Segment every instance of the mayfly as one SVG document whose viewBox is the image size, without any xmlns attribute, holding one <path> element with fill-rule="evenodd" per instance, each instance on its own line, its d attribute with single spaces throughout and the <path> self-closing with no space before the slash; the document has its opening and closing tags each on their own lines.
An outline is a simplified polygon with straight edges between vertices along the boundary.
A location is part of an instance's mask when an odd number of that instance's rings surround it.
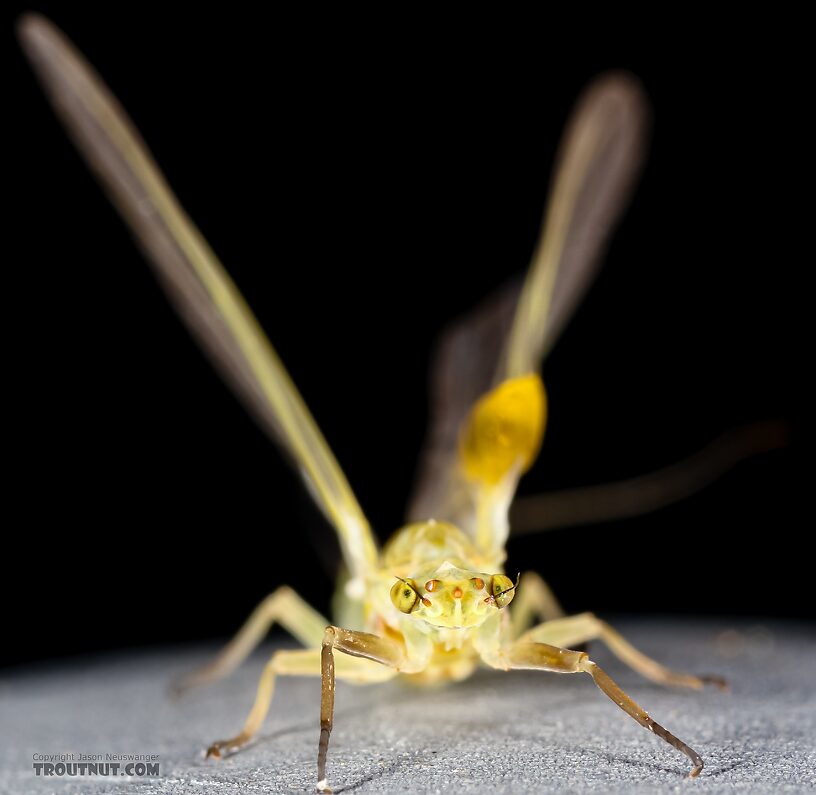
<svg viewBox="0 0 816 795">
<path fill-rule="evenodd" d="M 722 680 L 672 671 L 648 657 L 593 614 L 566 616 L 543 580 L 534 573 L 511 579 L 503 570 L 511 504 L 520 478 L 536 460 L 545 428 L 548 403 L 539 368 L 595 275 L 604 245 L 625 204 L 642 160 L 648 111 L 639 83 L 624 73 L 599 76 L 578 101 L 561 144 L 542 232 L 524 283 L 503 292 L 445 335 L 436 358 L 433 421 L 407 523 L 381 549 L 340 467 L 269 341 L 213 252 L 181 208 L 134 127 L 108 89 L 66 38 L 49 21 L 34 15 L 23 18 L 19 30 L 23 46 L 55 108 L 75 142 L 137 238 L 184 321 L 260 425 L 286 452 L 338 535 L 347 576 L 340 589 L 346 606 L 337 624 L 329 622 L 291 590 L 283 586 L 262 602 L 214 662 L 186 678 L 185 686 L 209 683 L 229 673 L 247 657 L 273 624 L 279 624 L 305 645 L 305 650 L 277 650 L 264 668 L 253 706 L 239 734 L 210 744 L 207 755 L 218 758 L 241 748 L 256 734 L 268 712 L 277 676 L 321 676 L 322 688 L 317 766 L 317 788 L 328 792 L 327 755 L 332 728 L 336 679 L 368 684 L 402 676 L 423 683 L 465 679 L 481 664 L 505 671 L 521 669 L 589 675 L 600 690 L 631 718 L 690 759 L 692 778 L 702 771 L 703 761 L 697 752 L 658 723 L 578 647 L 597 639 L 634 670 L 657 683 L 695 688 Z"/>
</svg>

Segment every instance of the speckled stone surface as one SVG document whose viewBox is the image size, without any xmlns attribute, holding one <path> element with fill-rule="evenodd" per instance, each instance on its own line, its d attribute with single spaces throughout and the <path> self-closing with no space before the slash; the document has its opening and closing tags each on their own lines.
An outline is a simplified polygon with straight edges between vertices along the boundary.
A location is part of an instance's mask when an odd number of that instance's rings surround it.
<svg viewBox="0 0 816 795">
<path fill-rule="evenodd" d="M 731 693 L 666 690 L 639 678 L 597 643 L 590 653 L 657 720 L 700 752 L 707 766 L 698 780 L 687 781 L 688 761 L 615 708 L 585 676 L 483 671 L 464 683 L 437 690 L 420 690 L 393 683 L 362 688 L 339 684 L 329 772 L 335 791 L 492 793 L 559 792 L 816 792 L 816 632 L 811 624 L 645 621 L 626 619 L 614 623 L 644 651 L 679 669 L 723 674 L 731 680 Z M 166 694 L 170 679 L 209 658 L 213 649 L 158 650 L 5 672 L 0 681 L 0 793 L 151 793 L 310 792 L 314 788 L 320 686 L 317 679 L 281 679 L 270 716 L 254 745 L 220 762 L 202 758 L 205 745 L 238 730 L 253 698 L 256 681 L 270 645 L 227 680 L 173 702 Z M 35 776 L 33 755 L 71 754 L 158 754 L 161 775 L 155 778 Z"/>
</svg>

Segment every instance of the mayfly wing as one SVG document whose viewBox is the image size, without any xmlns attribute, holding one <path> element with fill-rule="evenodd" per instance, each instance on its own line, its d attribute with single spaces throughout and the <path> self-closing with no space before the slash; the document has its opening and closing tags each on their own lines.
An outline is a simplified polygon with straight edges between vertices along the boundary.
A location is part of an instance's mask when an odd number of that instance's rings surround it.
<svg viewBox="0 0 816 795">
<path fill-rule="evenodd" d="M 463 319 L 453 323 L 439 336 L 432 359 L 430 391 L 431 423 L 421 454 L 417 475 L 407 517 L 411 521 L 422 521 L 431 518 L 448 521 L 461 526 L 469 502 L 458 468 L 458 441 L 462 425 L 473 404 L 494 385 L 494 379 L 521 290 L 521 279 L 516 279 L 503 286 Z"/>
<path fill-rule="evenodd" d="M 541 233 L 520 295 L 497 378 L 500 380 L 538 370 L 596 275 L 609 237 L 627 204 L 645 155 L 649 115 L 648 104 L 639 83 L 629 74 L 611 73 L 597 78 L 581 96 L 564 133 Z"/>
<path fill-rule="evenodd" d="M 369 525 L 342 471 L 279 358 L 226 271 L 176 199 L 131 121 L 90 65 L 54 25 L 38 15 L 26 15 L 19 24 L 19 35 L 25 52 L 55 110 L 87 162 L 130 227 L 183 320 L 261 427 L 281 445 L 301 474 L 318 505 L 337 530 L 347 566 L 353 577 L 362 577 L 376 562 L 377 550 Z"/>
<path fill-rule="evenodd" d="M 608 73 L 597 78 L 581 96 L 565 130 L 554 171 L 548 204 L 529 270 L 523 283 L 511 283 L 470 315 L 445 332 L 437 348 L 431 376 L 431 425 L 421 460 L 415 489 L 408 511 L 410 518 L 433 517 L 465 526 L 472 525 L 473 502 L 461 474 L 458 449 L 461 426 L 475 400 L 503 380 L 537 371 L 596 275 L 608 238 L 624 209 L 643 160 L 649 119 L 648 104 L 637 81 L 625 73 Z"/>
</svg>

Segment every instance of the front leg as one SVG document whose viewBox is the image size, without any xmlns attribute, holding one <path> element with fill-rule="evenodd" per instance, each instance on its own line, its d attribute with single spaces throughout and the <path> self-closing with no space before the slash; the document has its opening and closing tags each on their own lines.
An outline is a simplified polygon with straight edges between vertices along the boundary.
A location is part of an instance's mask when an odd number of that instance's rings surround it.
<svg viewBox="0 0 816 795">
<path fill-rule="evenodd" d="M 374 661 L 397 671 L 407 673 L 417 672 L 423 668 L 422 663 L 411 659 L 404 645 L 393 640 L 368 633 L 349 630 L 334 626 L 328 626 L 325 630 L 321 655 L 321 668 L 322 684 L 320 722 L 321 727 L 318 754 L 318 792 L 331 793 L 326 776 L 326 766 L 329 741 L 333 725 L 335 682 L 335 649 L 349 655 Z"/>
<path fill-rule="evenodd" d="M 529 630 L 516 640 L 520 641 L 536 642 L 567 648 L 581 647 L 589 641 L 600 640 L 623 662 L 641 675 L 661 685 L 675 686 L 700 689 L 707 684 L 712 684 L 724 690 L 728 689 L 726 680 L 721 677 L 713 675 L 694 675 L 672 670 L 649 657 L 635 647 L 611 626 L 591 613 L 585 613 L 551 620 Z"/>
<path fill-rule="evenodd" d="M 587 654 L 546 644 L 521 640 L 504 649 L 486 657 L 486 662 L 494 667 L 509 670 L 523 669 L 548 671 L 559 673 L 588 673 L 600 690 L 621 709 L 640 724 L 687 756 L 693 764 L 689 777 L 694 779 L 703 769 L 703 761 L 697 752 L 657 723 L 606 674 L 603 670 L 590 660 Z"/>
</svg>

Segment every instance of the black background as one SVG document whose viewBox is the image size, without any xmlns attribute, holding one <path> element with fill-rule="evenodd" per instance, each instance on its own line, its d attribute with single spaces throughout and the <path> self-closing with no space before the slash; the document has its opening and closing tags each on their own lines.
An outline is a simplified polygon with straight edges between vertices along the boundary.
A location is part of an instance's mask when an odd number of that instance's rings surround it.
<svg viewBox="0 0 816 795">
<path fill-rule="evenodd" d="M 572 102 L 592 75 L 613 66 L 639 75 L 655 110 L 651 154 L 635 199 L 610 249 L 603 272 L 545 366 L 551 422 L 537 468 L 522 482 L 523 493 L 630 477 L 690 455 L 722 431 L 753 420 L 781 418 L 792 424 L 790 448 L 744 463 L 714 486 L 681 504 L 641 518 L 511 541 L 508 569 L 535 568 L 545 575 L 571 611 L 811 616 L 808 553 L 812 520 L 805 512 L 804 376 L 812 366 L 799 307 L 805 255 L 792 244 L 798 105 L 792 98 L 796 47 L 775 52 L 736 29 L 654 31 L 625 40 L 607 31 L 595 42 L 580 28 L 522 20 L 327 17 L 257 19 L 248 13 L 86 11 L 41 5 L 79 45 L 127 107 L 185 205 L 241 287 L 291 372 L 381 538 L 400 525 L 426 421 L 426 374 L 431 343 L 444 324 L 526 266 L 535 240 L 554 151 Z M 122 226 L 57 125 L 12 40 L 10 16 L 3 36 L 10 60 L 6 197 L 12 204 L 5 262 L 7 337 L 5 663 L 106 648 L 227 635 L 273 587 L 286 582 L 327 611 L 334 549 L 329 531 L 283 460 L 221 384 L 179 324 Z"/>
</svg>

